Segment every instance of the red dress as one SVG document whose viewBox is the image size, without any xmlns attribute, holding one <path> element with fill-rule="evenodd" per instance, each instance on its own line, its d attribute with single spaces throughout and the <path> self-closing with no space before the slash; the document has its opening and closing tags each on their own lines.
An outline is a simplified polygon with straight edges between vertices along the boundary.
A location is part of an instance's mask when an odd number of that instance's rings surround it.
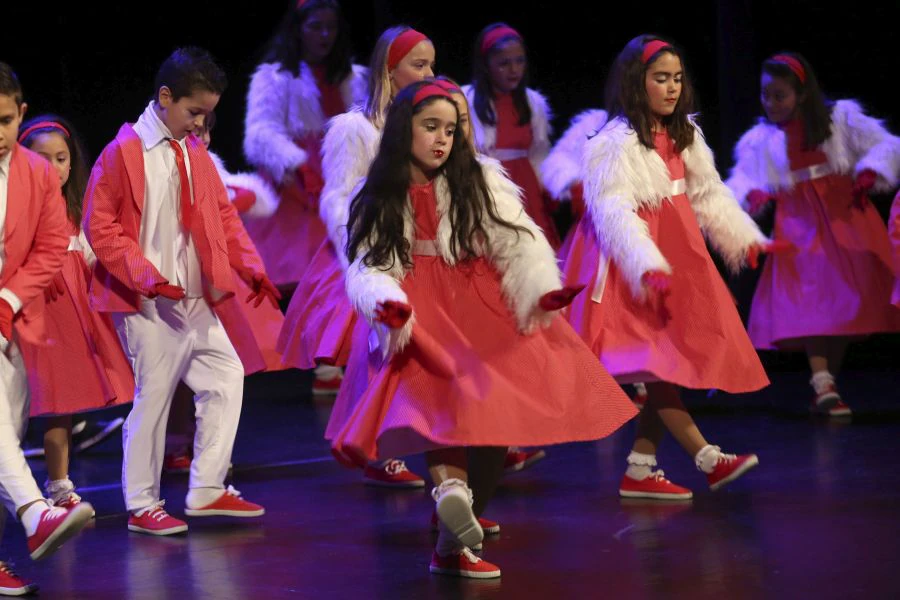
<svg viewBox="0 0 900 600">
<path fill-rule="evenodd" d="M 310 134 L 294 142 L 307 153 L 307 161 L 303 180 L 297 175 L 297 184 L 289 187 L 280 186 L 280 182 L 272 182 L 279 192 L 280 202 L 278 209 L 272 216 L 260 219 L 245 219 L 245 225 L 266 267 L 267 274 L 276 285 L 295 285 L 310 265 L 311 260 L 326 236 L 326 231 L 318 212 L 318 198 L 323 186 L 320 150 L 323 132 Z M 326 82 L 323 67 L 312 66 L 320 96 L 322 111 L 327 119 L 342 113 L 346 110 L 339 86 Z"/>
<path fill-rule="evenodd" d="M 496 148 L 501 152 L 498 156 L 510 179 L 522 189 L 524 205 L 527 213 L 543 231 L 554 249 L 559 248 L 560 242 L 556 228 L 546 205 L 541 185 L 528 156 L 533 140 L 532 124 L 519 125 L 519 117 L 511 94 L 499 94 L 494 96 L 494 103 L 496 119 Z M 503 161 L 502 152 L 509 150 L 523 152 L 523 157 Z"/>
<path fill-rule="evenodd" d="M 43 311 L 47 335 L 46 344 L 38 344 L 24 337 L 20 338 L 19 345 L 28 374 L 31 416 L 64 415 L 106 408 L 132 402 L 134 394 L 134 377 L 131 366 L 123 351 L 109 314 L 92 311 L 88 302 L 88 283 L 91 273 L 80 247 L 87 244 L 82 235 L 79 239 L 77 230 L 69 223 L 69 233 L 73 240 L 80 241 L 71 243 L 60 273 L 63 281 L 64 293 L 55 300 L 47 303 Z"/>
<path fill-rule="evenodd" d="M 776 199 L 774 239 L 790 241 L 797 251 L 774 254 L 767 258 L 752 302 L 748 330 L 755 347 L 761 349 L 802 348 L 802 338 L 813 336 L 856 336 L 882 332 L 900 331 L 900 310 L 891 305 L 892 286 L 894 281 L 891 248 L 885 225 L 876 208 L 870 203 L 861 210 L 852 206 L 852 178 L 846 175 L 831 174 L 798 183 L 793 188 L 778 193 Z M 828 163 L 822 150 L 804 148 L 805 135 L 802 122 L 796 119 L 784 125 L 790 169 L 794 171 Z"/>
<path fill-rule="evenodd" d="M 519 334 L 515 320 L 503 296 L 499 274 L 488 260 L 479 257 L 451 267 L 438 256 L 415 255 L 413 266 L 401 284 L 415 312 L 411 341 L 405 349 L 382 364 L 380 352 L 369 354 L 369 327 L 363 318 L 357 321 L 348 369 L 326 431 L 335 455 L 347 464 L 359 464 L 378 458 L 407 455 L 444 447 L 471 446 L 531 446 L 599 439 L 610 434 L 637 413 L 624 394 L 562 318 L 555 319 L 549 327 L 528 335 Z M 438 224 L 433 183 L 410 188 L 418 240 L 435 240 Z"/>
<path fill-rule="evenodd" d="M 587 214 L 579 223 L 564 268 L 566 279 L 570 284 L 589 282 L 589 292 L 578 295 L 567 313 L 569 321 L 611 374 L 622 383 L 665 381 L 689 388 L 720 389 L 734 393 L 758 390 L 769 383 L 740 319 L 731 296 L 710 256 L 688 197 L 681 194 L 664 200 L 658 209 L 642 208 L 637 213 L 647 223 L 651 237 L 672 268 L 671 293 L 663 303 L 637 301 L 615 264 L 602 258 L 591 218 Z M 655 135 L 656 150 L 667 164 L 672 181 L 684 178 L 684 164 L 667 133 Z"/>
</svg>

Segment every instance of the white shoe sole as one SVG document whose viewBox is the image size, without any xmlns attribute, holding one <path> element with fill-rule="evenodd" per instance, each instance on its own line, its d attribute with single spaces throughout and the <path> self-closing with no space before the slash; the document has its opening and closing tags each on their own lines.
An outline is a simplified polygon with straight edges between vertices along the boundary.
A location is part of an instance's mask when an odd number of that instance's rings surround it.
<svg viewBox="0 0 900 600">
<path fill-rule="evenodd" d="M 836 392 L 831 394 L 828 394 L 816 400 L 816 404 L 812 412 L 822 413 L 826 413 L 828 412 L 837 405 L 841 398 Z"/>
<path fill-rule="evenodd" d="M 679 500 L 685 500 L 692 499 L 692 492 L 673 494 L 648 492 L 628 491 L 619 489 L 619 493 L 620 497 L 627 498 L 642 498 L 647 499 L 668 501 Z"/>
<path fill-rule="evenodd" d="M 128 524 L 128 530 L 132 532 L 156 536 L 168 536 L 188 532 L 188 525 L 183 525 L 161 530 L 153 530 L 140 527 L 132 524 Z"/>
<path fill-rule="evenodd" d="M 454 576 L 466 578 L 479 579 L 487 579 L 498 578 L 502 575 L 500 570 L 483 572 L 468 571 L 442 568 L 429 565 L 429 571 L 433 574 L 438 574 Z"/>
<path fill-rule="evenodd" d="M 30 553 L 31 559 L 36 561 L 44 559 L 51 555 L 63 545 L 67 541 L 79 533 L 92 518 L 93 510 L 92 506 L 88 503 L 81 503 L 70 511 L 61 525 L 36 549 Z"/>
<path fill-rule="evenodd" d="M 186 508 L 184 512 L 186 516 L 193 517 L 200 517 L 221 516 L 241 518 L 251 518 L 263 516 L 265 513 L 265 508 L 254 511 L 244 511 L 214 510 L 192 509 Z"/>
<path fill-rule="evenodd" d="M 30 584 L 24 587 L 16 588 L 10 588 L 0 587 L 0 595 L 5 596 L 22 596 L 34 593 L 38 591 L 38 586 L 34 584 Z"/>
<path fill-rule="evenodd" d="M 449 493 L 444 492 L 437 503 L 436 511 L 439 519 L 449 531 L 459 542 L 468 547 L 472 547 L 482 542 L 484 538 L 484 532 L 477 520 L 467 499 L 463 494 Z"/>
<path fill-rule="evenodd" d="M 759 464 L 758 458 L 756 455 L 752 455 L 741 467 L 734 471 L 729 476 L 710 486 L 710 491 L 716 491 L 725 485 L 735 480 Z"/>
</svg>

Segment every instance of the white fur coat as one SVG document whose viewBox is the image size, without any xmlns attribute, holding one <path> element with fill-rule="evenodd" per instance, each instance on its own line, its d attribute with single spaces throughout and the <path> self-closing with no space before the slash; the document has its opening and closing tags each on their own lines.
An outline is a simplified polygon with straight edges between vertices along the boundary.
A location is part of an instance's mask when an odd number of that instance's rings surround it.
<svg viewBox="0 0 900 600">
<path fill-rule="evenodd" d="M 542 164 L 546 158 L 550 149 L 550 137 L 552 133 L 550 125 L 552 114 L 548 103 L 545 97 L 537 91 L 526 87 L 526 97 L 532 112 L 531 122 L 533 138 L 532 144 L 529 150 L 529 158 L 536 173 L 540 173 Z M 473 85 L 465 85 L 462 89 L 467 98 L 469 105 L 469 117 L 472 124 L 477 149 L 482 153 L 491 157 L 496 147 L 496 126 L 483 124 L 479 119 L 474 108 L 474 95 L 475 91 Z"/>
<path fill-rule="evenodd" d="M 244 153 L 249 163 L 266 170 L 276 182 L 280 182 L 286 173 L 295 169 L 307 161 L 306 152 L 293 141 L 310 133 L 316 134 L 322 132 L 326 123 L 320 101 L 320 93 L 312 70 L 306 63 L 301 63 L 299 76 L 295 77 L 278 63 L 262 63 L 252 76 L 247 98 L 247 110 L 245 122 Z M 346 108 L 365 102 L 367 95 L 368 77 L 366 68 L 358 65 L 353 65 L 351 74 L 340 84 L 341 92 Z"/>
<path fill-rule="evenodd" d="M 242 188 L 252 191 L 256 197 L 255 203 L 246 211 L 240 214 L 241 218 L 262 218 L 271 216 L 275 213 L 279 205 L 279 197 L 276 191 L 264 178 L 254 173 L 240 173 L 232 174 L 227 171 L 221 158 L 213 152 L 208 152 L 226 188 L 231 201 L 234 197 L 234 193 L 231 187 Z"/>
<path fill-rule="evenodd" d="M 367 176 L 369 168 L 377 153 L 382 133 L 366 117 L 361 110 L 352 110 L 336 117 L 329 122 L 322 148 L 322 164 L 325 183 L 319 204 L 320 215 L 325 225 L 329 238 L 334 245 L 342 265 L 346 270 L 347 262 L 344 250 L 346 242 L 346 225 L 349 214 L 349 207 L 359 183 Z"/>
<path fill-rule="evenodd" d="M 821 146 L 834 173 L 854 175 L 869 168 L 878 174 L 875 192 L 889 192 L 896 186 L 900 177 L 900 138 L 889 133 L 880 121 L 866 115 L 854 100 L 840 100 L 835 103 L 832 110 L 831 137 Z M 746 196 L 751 190 L 758 189 L 774 193 L 792 188 L 794 183 L 788 159 L 785 133 L 777 126 L 762 120 L 742 136 L 735 148 L 735 164 L 727 181 L 728 186 L 747 209 Z"/>
<path fill-rule="evenodd" d="M 500 273 L 502 290 L 522 333 L 529 333 L 539 326 L 547 326 L 556 313 L 543 311 L 537 303 L 543 294 L 562 288 L 561 275 L 554 252 L 541 231 L 524 211 L 519 189 L 508 179 L 499 163 L 492 159 L 480 157 L 487 184 L 501 218 L 527 229 L 531 234 L 513 231 L 486 220 L 482 223 L 487 232 L 488 243 L 475 248 L 478 254 L 491 260 Z M 387 271 L 365 266 L 362 253 L 346 271 L 346 285 L 349 299 L 359 313 L 373 325 L 377 303 L 387 300 L 408 302 L 407 296 L 400 286 L 407 272 L 396 256 L 393 266 Z M 450 249 L 452 234 L 449 212 L 451 199 L 446 179 L 442 175 L 434 182 L 439 220 L 437 239 L 438 252 L 449 265 L 454 263 Z M 414 315 L 401 329 L 388 331 L 389 335 L 378 336 L 384 356 L 403 349 L 411 336 L 415 321 Z M 405 219 L 405 237 L 412 246 L 415 239 L 415 223 L 411 204 L 408 204 Z"/>
<path fill-rule="evenodd" d="M 572 185 L 582 181 L 581 164 L 584 148 L 589 138 L 595 135 L 607 121 L 607 114 L 605 110 L 593 109 L 584 111 L 574 117 L 569 127 L 559 140 L 555 144 L 541 167 L 540 176 L 543 185 L 553 197 L 559 200 L 570 200 L 570 189 Z"/>
<path fill-rule="evenodd" d="M 658 207 L 671 196 L 672 185 L 668 169 L 657 152 L 641 144 L 635 131 L 623 119 L 615 118 L 586 144 L 583 160 L 586 209 L 592 220 L 603 254 L 615 263 L 637 299 L 645 296 L 641 278 L 646 271 L 656 270 L 671 273 L 672 268 L 650 236 L 647 223 L 636 214 L 640 207 Z M 716 171 L 713 155 L 697 127 L 693 143 L 681 153 L 685 166 L 686 192 L 700 227 L 706 237 L 732 270 L 738 270 L 746 259 L 748 248 L 753 244 L 767 241 L 749 215 L 743 211 Z"/>
</svg>

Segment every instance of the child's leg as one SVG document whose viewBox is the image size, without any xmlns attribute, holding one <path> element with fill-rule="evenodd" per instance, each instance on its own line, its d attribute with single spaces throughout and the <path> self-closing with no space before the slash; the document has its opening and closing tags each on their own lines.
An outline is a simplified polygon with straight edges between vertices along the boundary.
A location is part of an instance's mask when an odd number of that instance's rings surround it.
<svg viewBox="0 0 900 600">
<path fill-rule="evenodd" d="M 48 418 L 47 427 L 44 436 L 44 446 L 49 480 L 53 481 L 57 480 L 68 479 L 68 473 L 71 439 L 72 418 L 70 414 Z"/>
<path fill-rule="evenodd" d="M 507 447 L 473 447 L 468 449 L 468 483 L 474 494 L 473 511 L 478 518 L 483 515 L 485 507 L 492 497 L 503 474 Z"/>
<path fill-rule="evenodd" d="M 829 337 L 827 343 L 827 358 L 829 371 L 835 376 L 839 375 L 844 361 L 849 343 L 849 339 L 841 336 Z"/>
<path fill-rule="evenodd" d="M 194 438 L 194 457 L 191 467 L 187 506 L 194 509 L 205 507 L 222 496 L 240 417 L 243 396 L 244 368 L 221 323 L 204 299 L 187 300 L 191 334 L 195 339 L 195 346 L 183 378 L 185 384 L 195 392 L 196 434 Z"/>
<path fill-rule="evenodd" d="M 123 427 L 123 483 L 126 509 L 134 513 L 150 507 L 160 500 L 160 480 L 165 448 L 165 427 L 173 393 L 186 365 L 194 342 L 187 327 L 187 301 L 173 302 L 159 297 L 155 300 L 142 299 L 141 312 L 127 315 L 114 314 L 116 327 L 135 374 L 136 391 L 132 409 Z"/>
<path fill-rule="evenodd" d="M 652 407 L 658 418 L 659 424 L 649 419 L 647 423 L 647 435 L 642 440 L 644 420 L 642 417 L 638 431 L 638 439 L 635 444 L 635 450 L 639 452 L 638 446 L 645 447 L 655 452 L 662 435 L 657 433 L 660 424 L 673 435 L 675 439 L 690 456 L 694 456 L 704 447 L 708 444 L 685 407 L 681 399 L 678 387 L 672 384 L 663 382 L 648 383 L 648 406 Z M 653 435 L 658 435 L 657 442 L 653 443 Z"/>
<path fill-rule="evenodd" d="M 467 484 L 468 472 L 468 460 L 466 448 L 449 448 L 427 452 L 426 459 L 430 473 L 436 486 L 431 494 L 437 503 L 436 510 L 439 522 L 439 535 L 435 550 L 440 557 L 457 554 L 465 547 L 471 547 L 481 542 L 484 535 L 472 509 L 473 493 Z"/>
<path fill-rule="evenodd" d="M 826 338 L 822 337 L 811 337 L 806 339 L 804 344 L 811 371 L 814 377 L 816 373 L 829 371 L 828 349 L 828 344 Z"/>
</svg>

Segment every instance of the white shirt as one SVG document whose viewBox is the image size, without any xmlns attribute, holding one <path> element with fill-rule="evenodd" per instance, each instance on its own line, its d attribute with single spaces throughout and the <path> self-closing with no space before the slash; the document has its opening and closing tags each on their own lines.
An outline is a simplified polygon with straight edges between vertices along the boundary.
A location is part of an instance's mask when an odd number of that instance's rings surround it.
<svg viewBox="0 0 900 600">
<path fill-rule="evenodd" d="M 178 285 L 184 289 L 188 298 L 199 298 L 203 296 L 202 275 L 199 259 L 194 243 L 180 223 L 180 203 L 181 183 L 174 150 L 167 141 L 173 137 L 171 133 L 155 112 L 151 101 L 133 127 L 142 142 L 145 177 L 145 195 L 140 234 L 140 243 L 143 254 L 172 285 Z M 184 139 L 178 141 L 183 153 L 191 191 L 191 202 L 194 202 L 192 178 L 189 159 Z"/>
<path fill-rule="evenodd" d="M 12 153 L 10 150 L 3 159 L 0 159 L 0 272 L 1 274 L 5 260 L 5 228 L 7 212 L 8 186 Z M 10 290 L 3 288 L 0 291 L 0 297 L 8 301 L 15 314 L 21 309 L 22 303 L 20 299 Z"/>
</svg>

